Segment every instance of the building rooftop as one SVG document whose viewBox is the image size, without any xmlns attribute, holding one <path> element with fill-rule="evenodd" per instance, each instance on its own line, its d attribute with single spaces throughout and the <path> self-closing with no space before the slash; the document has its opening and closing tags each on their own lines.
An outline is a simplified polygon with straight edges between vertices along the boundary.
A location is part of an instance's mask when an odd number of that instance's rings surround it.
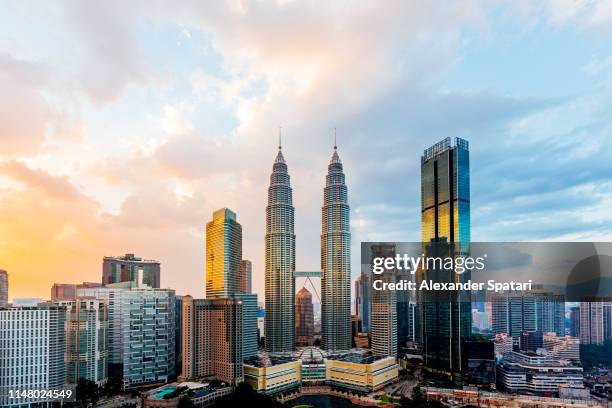
<svg viewBox="0 0 612 408">
<path fill-rule="evenodd" d="M 370 364 L 383 359 L 387 358 L 389 356 L 374 353 L 370 351 L 352 350 L 348 352 L 335 354 L 327 356 L 327 359 L 360 364 Z"/>
</svg>

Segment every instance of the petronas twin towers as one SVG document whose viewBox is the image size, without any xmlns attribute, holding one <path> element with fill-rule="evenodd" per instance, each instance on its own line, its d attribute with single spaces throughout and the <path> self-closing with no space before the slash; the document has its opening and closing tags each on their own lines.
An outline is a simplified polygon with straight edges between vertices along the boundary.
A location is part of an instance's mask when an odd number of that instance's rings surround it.
<svg viewBox="0 0 612 408">
<path fill-rule="evenodd" d="M 293 351 L 295 347 L 295 255 L 294 210 L 288 169 L 279 143 L 279 151 L 274 162 L 268 190 L 268 201 L 266 210 L 265 259 L 265 346 L 267 351 L 272 353 Z M 321 257 L 322 347 L 330 352 L 351 349 L 350 278 L 350 236 L 348 194 L 343 167 L 337 152 L 337 146 L 334 146 L 333 154 L 328 166 L 322 211 Z"/>
</svg>

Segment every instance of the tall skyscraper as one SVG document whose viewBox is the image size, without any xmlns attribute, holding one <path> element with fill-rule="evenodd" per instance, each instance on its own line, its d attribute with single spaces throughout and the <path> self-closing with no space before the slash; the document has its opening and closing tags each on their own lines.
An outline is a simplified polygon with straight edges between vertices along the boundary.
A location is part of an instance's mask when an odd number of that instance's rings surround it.
<svg viewBox="0 0 612 408">
<path fill-rule="evenodd" d="M 601 344 L 604 340 L 604 326 L 603 315 L 604 313 L 603 302 L 580 302 L 580 344 Z"/>
<path fill-rule="evenodd" d="M 396 357 L 398 346 L 397 326 L 397 292 L 392 290 L 372 290 L 372 295 L 369 332 L 372 351 L 377 354 Z M 370 246 L 372 263 L 374 258 L 390 258 L 395 257 L 396 251 L 395 245 L 391 244 L 375 244 Z M 395 271 L 387 270 L 382 274 L 378 275 L 370 275 L 370 280 L 378 279 L 386 283 L 391 283 L 395 281 L 396 276 Z"/>
<path fill-rule="evenodd" d="M 447 138 L 425 150 L 421 160 L 421 184 L 422 242 L 427 256 L 449 256 L 466 255 L 469 249 L 470 235 L 470 190 L 469 145 L 465 139 L 455 138 L 455 144 L 451 146 L 451 139 Z M 466 367 L 462 367 L 462 343 L 471 336 L 471 304 L 470 295 L 464 291 L 449 292 L 442 298 L 431 292 L 419 296 L 421 331 L 424 350 L 425 365 L 433 370 L 452 375 L 465 371 Z M 430 269 L 421 272 L 419 279 L 430 279 L 440 282 L 466 282 L 470 277 L 468 272 L 461 274 Z"/>
<path fill-rule="evenodd" d="M 350 228 L 348 194 L 343 167 L 337 151 L 338 146 L 334 145 L 334 150 L 328 167 L 322 212 L 321 259 L 322 274 L 321 279 L 321 321 L 322 347 L 326 350 L 347 350 L 351 348 L 351 340 L 350 245 L 351 241 Z"/>
<path fill-rule="evenodd" d="M 26 394 L 25 398 L 11 399 L 8 391 L 25 390 L 58 390 L 65 389 L 66 371 L 65 355 L 66 349 L 66 308 L 52 303 L 41 303 L 36 306 L 12 307 L 0 309 L 0 407 L 15 407 L 47 405 L 40 400 Z"/>
<path fill-rule="evenodd" d="M 188 295 L 183 297 L 182 324 L 182 345 L 183 365 L 180 377 L 182 381 L 199 377 L 214 376 L 223 381 L 233 384 L 242 381 L 243 375 L 242 366 L 243 360 L 242 301 L 236 298 L 195 299 Z"/>
<path fill-rule="evenodd" d="M 7 271 L 3 270 L 0 270 L 0 307 L 5 306 L 8 304 L 8 275 Z"/>
<path fill-rule="evenodd" d="M 370 320 L 371 294 L 371 285 L 368 274 L 362 273 L 355 282 L 355 312 L 358 318 L 361 322 L 362 331 L 369 334 Z"/>
<path fill-rule="evenodd" d="M 249 260 L 242 260 L 240 264 L 239 287 L 240 287 L 239 291 L 242 293 L 252 293 L 252 262 Z"/>
<path fill-rule="evenodd" d="M 153 288 L 160 288 L 160 262 L 152 260 L 146 260 L 129 253 L 124 256 L 113 257 L 109 256 L 103 258 L 103 269 L 102 284 L 105 285 L 123 282 L 132 282 L 139 283 L 139 279 L 143 283 Z"/>
<path fill-rule="evenodd" d="M 217 210 L 213 214 L 213 220 L 206 224 L 206 298 L 228 297 L 239 292 L 239 279 L 240 265 L 242 258 L 242 227 L 237 221 L 235 213 L 227 208 Z"/>
<path fill-rule="evenodd" d="M 569 319 L 570 326 L 569 331 L 571 337 L 580 337 L 580 307 L 575 306 L 570 308 Z"/>
<path fill-rule="evenodd" d="M 76 284 L 70 284 L 54 283 L 51 289 L 51 301 L 55 302 L 57 301 L 61 301 L 74 300 L 76 297 Z"/>
<path fill-rule="evenodd" d="M 107 379 L 107 351 L 108 311 L 106 303 L 102 300 L 91 297 L 81 297 L 74 300 L 56 302 L 61 306 L 65 306 L 67 310 L 66 325 L 66 360 L 67 370 L 66 383 L 77 384 L 80 378 L 92 381 L 99 385 L 103 385 Z"/>
<path fill-rule="evenodd" d="M 283 352 L 295 350 L 295 282 L 294 278 L 295 260 L 294 208 L 292 202 L 292 191 L 287 167 L 279 142 L 279 149 L 273 167 L 268 190 L 268 200 L 266 208 L 265 264 L 265 347 L 268 352 Z"/>
<path fill-rule="evenodd" d="M 312 297 L 311 293 L 304 287 L 296 294 L 296 346 L 310 346 L 313 344 L 314 320 Z"/>
</svg>

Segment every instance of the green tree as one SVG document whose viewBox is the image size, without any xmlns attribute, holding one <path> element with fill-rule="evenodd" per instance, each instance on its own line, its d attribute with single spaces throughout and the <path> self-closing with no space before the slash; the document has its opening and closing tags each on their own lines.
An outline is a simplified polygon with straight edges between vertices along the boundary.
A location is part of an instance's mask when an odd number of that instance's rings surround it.
<svg viewBox="0 0 612 408">
<path fill-rule="evenodd" d="M 178 404 L 178 408 L 193 408 L 196 406 L 195 405 L 191 399 L 186 395 L 183 395 L 179 400 Z"/>
</svg>

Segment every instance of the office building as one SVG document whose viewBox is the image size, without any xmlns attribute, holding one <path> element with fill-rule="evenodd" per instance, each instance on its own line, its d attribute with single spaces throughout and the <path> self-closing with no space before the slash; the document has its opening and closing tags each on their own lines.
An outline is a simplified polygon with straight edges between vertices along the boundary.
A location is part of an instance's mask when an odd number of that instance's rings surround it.
<svg viewBox="0 0 612 408">
<path fill-rule="evenodd" d="M 580 307 L 576 306 L 570 308 L 569 317 L 569 333 L 571 337 L 580 337 Z"/>
<path fill-rule="evenodd" d="M 292 202 L 292 191 L 286 163 L 279 142 L 279 149 L 273 167 L 268 190 L 268 199 L 266 209 L 265 256 L 265 347 L 268 352 L 283 352 L 295 350 L 295 282 L 294 278 L 295 260 L 294 208 Z"/>
<path fill-rule="evenodd" d="M 322 348 L 326 350 L 349 350 L 351 346 L 351 332 L 350 327 L 351 317 L 350 244 L 351 240 L 350 229 L 348 194 L 343 167 L 337 152 L 337 146 L 334 144 L 334 150 L 328 167 L 322 212 L 321 257 L 321 322 Z"/>
<path fill-rule="evenodd" d="M 175 295 L 175 361 L 175 377 L 182 373 L 182 364 L 183 360 L 182 353 L 182 344 L 183 308 L 183 296 Z"/>
<path fill-rule="evenodd" d="M 314 320 L 312 297 L 311 293 L 304 287 L 296 294 L 296 303 L 295 307 L 296 313 L 296 346 L 310 346 L 313 344 Z"/>
<path fill-rule="evenodd" d="M 103 258 L 103 269 L 102 284 L 107 285 L 116 283 L 127 282 L 142 283 L 154 288 L 160 288 L 160 262 L 153 260 L 145 260 L 130 253 L 123 256 L 114 257 L 108 256 Z"/>
<path fill-rule="evenodd" d="M 239 275 L 242 258 L 242 227 L 237 221 L 235 213 L 229 209 L 224 208 L 213 212 L 213 220 L 206 224 L 206 296 L 208 299 L 226 297 L 239 293 L 240 287 Z"/>
<path fill-rule="evenodd" d="M 107 355 L 108 309 L 104 301 L 93 297 L 80 297 L 74 300 L 58 301 L 59 305 L 66 307 L 66 364 L 67 368 L 66 383 L 77 384 L 80 379 L 93 381 L 98 385 L 103 385 L 107 379 Z"/>
<path fill-rule="evenodd" d="M 527 331 L 555 332 L 560 336 L 565 335 L 565 305 L 564 296 L 540 291 L 522 292 L 500 293 L 492 297 L 492 327 L 494 333 L 509 333 L 517 342 L 522 332 Z"/>
<path fill-rule="evenodd" d="M 108 307 L 108 349 L 109 375 L 122 375 L 124 389 L 133 388 L 161 382 L 168 382 L 175 374 L 175 290 L 154 288 L 131 281 L 127 281 L 98 288 L 89 288 L 77 289 L 77 296 L 90 297 L 104 300 Z"/>
<path fill-rule="evenodd" d="M 242 354 L 243 360 L 257 355 L 258 345 L 258 325 L 257 321 L 258 309 L 258 301 L 257 294 L 251 293 L 233 295 L 233 298 L 238 299 L 242 302 L 242 340 L 243 350 Z"/>
<path fill-rule="evenodd" d="M 373 290 L 371 294 L 370 317 L 370 342 L 372 351 L 377 354 L 385 356 L 396 356 L 398 351 L 397 320 L 397 295 L 396 291 L 388 290 Z M 374 244 L 370 246 L 371 255 L 370 259 L 381 257 L 395 257 L 396 249 L 394 245 L 390 244 Z M 378 275 L 370 274 L 370 279 L 375 280 L 380 280 L 386 283 L 391 283 L 395 280 L 396 274 L 392 271 L 385 271 L 385 273 Z"/>
<path fill-rule="evenodd" d="M 378 390 L 397 379 L 399 368 L 395 357 L 387 356 L 383 356 L 370 352 L 360 352 L 348 351 L 350 352 L 328 355 L 325 361 L 326 367 L 326 383 L 334 387 L 346 389 L 356 393 L 367 394 Z"/>
<path fill-rule="evenodd" d="M 244 381 L 248 383 L 257 392 L 267 395 L 273 395 L 277 393 L 296 389 L 300 387 L 302 383 L 302 362 L 293 356 L 277 354 L 263 354 L 244 361 Z"/>
<path fill-rule="evenodd" d="M 96 282 L 85 282 L 78 284 L 54 283 L 51 289 L 51 301 L 53 302 L 75 300 L 77 297 L 77 290 L 84 288 L 91 288 L 100 287 L 103 285 Z"/>
<path fill-rule="evenodd" d="M 239 285 L 239 291 L 242 293 L 252 293 L 252 262 L 249 260 L 242 260 L 240 264 Z"/>
<path fill-rule="evenodd" d="M 604 340 L 612 339 L 612 302 L 603 302 L 603 324 Z"/>
<path fill-rule="evenodd" d="M 371 285 L 369 279 L 369 275 L 362 272 L 355 282 L 355 313 L 361 322 L 362 332 L 367 333 L 369 332 L 370 320 L 371 290 Z"/>
<path fill-rule="evenodd" d="M 27 396 L 18 400 L 10 399 L 9 391 L 22 390 L 58 390 L 65 389 L 66 371 L 66 364 L 64 359 L 66 350 L 66 308 L 52 303 L 41 303 L 35 306 L 14 307 L 5 307 L 0 310 L 0 407 L 20 407 L 43 402 Z"/>
<path fill-rule="evenodd" d="M 604 340 L 604 313 L 603 302 L 580 302 L 580 340 L 581 344 L 601 344 Z"/>
<path fill-rule="evenodd" d="M 556 333 L 550 332 L 543 335 L 543 346 L 549 356 L 555 359 L 571 361 L 575 363 L 580 363 L 580 342 L 578 338 L 569 336 L 557 336 Z"/>
<path fill-rule="evenodd" d="M 470 190 L 469 145 L 465 139 L 455 138 L 455 144 L 451 146 L 451 139 L 447 138 L 425 150 L 421 159 L 421 184 L 422 242 L 426 256 L 464 256 L 468 254 L 470 239 Z M 466 291 L 449 291 L 440 296 L 432 291 L 419 293 L 420 305 L 420 335 L 423 345 L 425 366 L 429 369 L 447 375 L 453 375 L 466 371 L 462 364 L 462 342 L 471 337 L 472 326 L 470 293 Z M 416 274 L 419 281 L 423 279 L 439 282 L 466 282 L 470 277 L 469 271 L 461 274 L 443 270 L 424 269 Z"/>
<path fill-rule="evenodd" d="M 243 329 L 242 322 L 243 304 L 241 300 L 236 298 L 195 299 L 188 295 L 183 297 L 182 324 L 182 347 L 183 365 L 180 380 L 186 380 L 209 376 L 213 376 L 230 384 L 235 384 L 243 380 Z"/>
<path fill-rule="evenodd" d="M 498 388 L 503 392 L 541 396 L 558 396 L 560 386 L 569 386 L 579 388 L 583 388 L 583 369 L 543 355 L 539 355 L 532 352 L 513 352 L 505 355 L 498 366 L 497 373 Z"/>
<path fill-rule="evenodd" d="M 507 353 L 513 351 L 513 338 L 505 333 L 496 333 L 495 337 L 493 341 L 494 345 L 494 351 L 496 358 L 500 359 Z"/>
<path fill-rule="evenodd" d="M 0 307 L 7 306 L 8 304 L 8 272 L 4 270 L 0 270 Z"/>
</svg>

